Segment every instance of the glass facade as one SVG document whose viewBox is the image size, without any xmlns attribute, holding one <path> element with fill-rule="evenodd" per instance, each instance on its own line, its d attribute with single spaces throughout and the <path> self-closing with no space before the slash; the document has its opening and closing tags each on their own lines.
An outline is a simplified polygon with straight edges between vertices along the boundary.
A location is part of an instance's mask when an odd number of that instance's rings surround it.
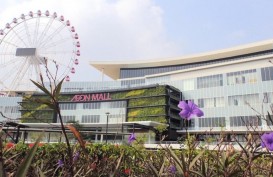
<svg viewBox="0 0 273 177">
<path fill-rule="evenodd" d="M 202 77 L 198 77 L 197 80 L 197 89 L 204 88 L 214 87 L 223 86 L 223 75 L 221 74 L 217 74 L 219 75 L 214 75 Z"/>
<path fill-rule="evenodd" d="M 272 64 L 268 62 L 269 58 L 265 55 L 273 54 L 273 50 L 270 50 L 256 53 L 220 59 L 197 63 L 174 66 L 170 66 L 147 68 L 121 68 L 120 73 L 121 79 L 117 81 L 91 82 L 64 82 L 61 92 L 76 92 L 80 93 L 89 92 L 89 93 L 108 90 L 114 91 L 118 91 L 126 89 L 133 90 L 139 87 L 155 85 L 155 84 L 162 85 L 166 84 L 178 89 L 182 92 L 181 99 L 194 101 L 205 113 L 204 117 L 200 118 L 196 118 L 187 123 L 182 125 L 188 127 L 188 130 L 202 131 L 207 130 L 211 130 L 211 128 L 223 128 L 226 130 L 231 130 L 235 129 L 244 130 L 243 127 L 252 126 L 265 127 L 272 126 L 272 122 L 267 112 L 272 110 L 273 98 L 273 68 Z M 130 115 L 133 121 L 135 112 L 139 112 L 143 114 L 143 121 L 149 115 L 146 110 L 153 105 L 152 104 L 141 107 L 134 111 L 129 112 L 127 109 L 128 105 L 126 101 L 116 101 L 105 100 L 101 101 L 80 103 L 68 103 L 66 102 L 60 103 L 61 111 L 64 121 L 79 121 L 79 123 L 106 123 L 107 119 L 106 112 L 111 112 L 108 118 L 110 123 L 114 123 L 125 122 Z M 163 73 L 171 71 L 181 70 L 220 63 L 224 63 L 256 57 L 260 57 L 265 56 L 265 58 L 257 60 L 256 64 L 250 63 L 246 60 L 241 65 L 233 64 L 226 65 L 224 71 L 216 67 L 202 70 L 191 71 L 189 74 L 183 72 L 158 76 L 147 76 L 154 74 Z M 173 112 L 169 114 L 171 117 L 168 123 L 172 122 L 172 126 L 181 126 L 180 122 L 179 111 L 176 104 L 170 101 L 165 104 L 173 110 L 176 110 L 175 115 Z M 0 109 L 4 112 L 17 113 L 16 105 L 9 105 L 9 107 L 0 104 Z M 147 102 L 146 98 L 151 100 L 151 96 L 146 95 L 138 102 Z M 135 91 L 131 96 L 138 94 L 142 91 Z M 159 120 L 163 118 L 156 116 L 154 120 Z M 160 102 L 161 100 L 157 99 L 152 102 Z M 138 105 L 131 105 L 129 107 L 137 107 Z M 165 115 L 164 111 L 161 115 Z M 264 63 L 268 64 L 267 67 Z"/>
<path fill-rule="evenodd" d="M 262 81 L 264 81 L 273 80 L 273 67 L 265 67 L 267 68 L 262 68 L 261 72 L 262 76 Z"/>
<path fill-rule="evenodd" d="M 199 127 L 224 127 L 226 126 L 225 117 L 206 117 L 208 118 L 203 118 L 199 120 Z"/>
<path fill-rule="evenodd" d="M 64 115 L 66 116 L 62 116 L 62 119 L 63 123 L 72 122 L 76 121 L 75 118 L 77 116 L 73 115 Z M 57 123 L 60 123 L 60 119 L 57 119 Z"/>
<path fill-rule="evenodd" d="M 252 127 L 261 126 L 261 118 L 255 115 L 251 116 L 240 116 L 230 117 L 230 126 L 233 127 L 238 127 L 242 126 L 246 127 L 244 126 Z"/>
<path fill-rule="evenodd" d="M 183 74 L 174 80 L 172 75 L 165 75 L 156 77 L 136 78 L 128 79 L 117 81 L 109 81 L 97 84 L 96 90 L 111 89 L 135 88 L 142 85 L 142 86 L 154 84 L 167 84 L 179 89 L 182 93 L 182 99 L 187 100 L 193 100 L 205 113 L 204 118 L 194 119 L 189 123 L 181 126 L 186 126 L 190 130 L 202 130 L 216 127 L 221 128 L 223 127 L 228 130 L 245 127 L 250 125 L 262 127 L 272 125 L 267 115 L 267 111 L 270 111 L 273 103 L 273 67 L 263 67 L 259 68 L 254 65 L 250 65 L 254 68 L 247 69 L 235 70 L 231 64 L 232 72 L 225 72 L 197 77 L 183 79 Z M 105 122 L 106 118 L 104 114 L 110 108 L 112 113 L 109 118 L 109 121 L 116 122 L 126 118 L 125 102 L 100 102 L 95 103 L 82 103 L 77 105 L 77 109 L 79 108 L 86 111 L 91 110 L 93 114 L 100 118 L 87 118 L 88 114 L 82 113 L 85 117 L 75 118 L 83 122 Z M 88 87 L 93 84 L 87 83 L 84 83 L 77 85 L 90 91 L 95 88 Z M 133 75 L 138 71 L 128 70 L 126 74 Z M 70 88 L 72 83 L 67 83 L 71 85 L 65 83 L 63 89 Z M 174 119 L 170 121 L 175 121 L 177 116 L 173 115 Z M 176 105 L 169 103 L 172 108 Z M 78 88 L 76 83 L 73 87 Z M 157 72 L 162 72 L 162 68 Z M 67 109 L 67 114 L 71 114 Z M 259 118 L 254 115 L 259 115 Z M 152 68 L 155 70 L 159 68 Z M 118 110 L 117 112 L 111 110 Z"/>
<path fill-rule="evenodd" d="M 0 121 L 7 121 L 7 120 L 5 117 L 9 117 L 9 121 L 13 121 L 18 122 L 21 117 L 21 115 L 20 110 L 19 112 L 21 106 L 18 104 L 22 102 L 22 97 L 1 97 L 0 95 L 0 111 L 2 114 L 0 114 Z M 3 115 L 5 116 L 4 118 L 2 115 Z"/>
<path fill-rule="evenodd" d="M 235 72 L 227 73 L 227 85 L 243 84 L 248 83 L 255 83 L 257 82 L 257 78 L 256 69 L 251 69 L 253 70 L 247 70 Z"/>
<path fill-rule="evenodd" d="M 63 120 L 64 122 L 71 121 L 77 121 L 80 123 L 106 123 L 107 119 L 106 112 L 110 112 L 109 118 L 108 122 L 120 122 L 125 121 L 126 110 L 127 106 L 127 102 L 125 101 L 105 101 L 103 102 L 98 102 L 76 103 L 60 103 L 61 113 L 63 116 Z M 58 118 L 56 122 L 59 122 Z"/>
</svg>

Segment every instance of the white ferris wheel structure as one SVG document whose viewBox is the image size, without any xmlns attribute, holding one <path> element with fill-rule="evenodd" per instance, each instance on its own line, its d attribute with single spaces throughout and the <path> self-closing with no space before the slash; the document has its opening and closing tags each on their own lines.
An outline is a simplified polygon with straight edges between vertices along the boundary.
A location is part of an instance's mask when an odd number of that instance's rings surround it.
<svg viewBox="0 0 273 177">
<path fill-rule="evenodd" d="M 39 10 L 34 14 L 31 10 L 28 14 L 23 14 L 19 17 L 15 18 L 2 29 L 0 29 L 0 93 L 3 92 L 7 93 L 15 91 L 29 91 L 36 90 L 35 85 L 29 80 L 40 81 L 40 76 L 41 74 L 46 82 L 46 65 L 48 72 L 55 76 L 57 81 L 65 78 L 65 81 L 70 81 L 70 74 L 75 74 L 75 66 L 79 64 L 80 46 L 79 37 L 69 20 L 65 20 L 64 16 L 58 16 L 56 12 L 52 13 L 48 11 L 44 12 L 44 13 Z"/>
</svg>

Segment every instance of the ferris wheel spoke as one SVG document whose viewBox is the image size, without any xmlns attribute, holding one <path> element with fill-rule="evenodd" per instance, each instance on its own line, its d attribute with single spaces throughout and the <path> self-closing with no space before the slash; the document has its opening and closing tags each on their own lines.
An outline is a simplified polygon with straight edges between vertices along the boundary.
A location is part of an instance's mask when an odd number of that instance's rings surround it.
<svg viewBox="0 0 273 177">
<path fill-rule="evenodd" d="M 54 20 L 54 18 L 50 18 L 50 19 L 45 27 L 43 31 L 39 37 L 38 41 L 42 41 L 47 33 L 52 24 Z"/>
<path fill-rule="evenodd" d="M 13 29 L 12 28 L 12 32 L 19 38 L 17 39 L 21 39 L 20 40 L 25 46 L 26 48 L 28 46 L 25 42 L 20 36 L 21 35 L 18 35 L 16 31 Z"/>
<path fill-rule="evenodd" d="M 13 52 L 5 53 L 0 52 L 0 56 L 11 55 L 9 56 L 14 56 L 16 54 L 14 52 L 12 53 Z"/>
<path fill-rule="evenodd" d="M 40 52 L 40 54 L 63 54 L 74 53 L 72 51 L 60 50 L 59 51 L 55 50 L 56 51 L 48 51 Z"/>
<path fill-rule="evenodd" d="M 0 59 L 0 70 L 3 69 L 5 69 L 5 67 L 10 66 L 16 66 L 16 63 L 20 63 L 20 58 L 18 61 L 18 58 L 12 58 L 14 59 L 9 59 L 9 60 L 5 62 L 6 61 L 2 62 Z M 14 67 L 13 67 L 14 69 L 16 68 Z"/>
<path fill-rule="evenodd" d="M 22 81 L 25 74 L 26 74 L 28 67 L 27 61 L 25 61 L 20 69 L 21 70 L 17 70 L 19 71 L 17 72 L 15 77 L 11 83 L 11 89 L 14 89 L 18 87 L 20 82 L 21 81 Z"/>
<path fill-rule="evenodd" d="M 25 20 L 24 21 L 24 26 L 26 30 L 25 29 L 27 37 L 27 39 L 30 47 L 32 45 L 31 40 L 31 35 L 30 35 L 28 26 Z"/>
<path fill-rule="evenodd" d="M 53 43 L 49 43 L 46 45 L 42 47 L 46 49 L 53 47 L 54 47 L 63 43 L 66 42 L 72 38 L 70 37 L 66 37 L 68 38 L 64 38 L 57 41 L 51 42 Z"/>
<path fill-rule="evenodd" d="M 51 40 L 65 28 L 65 25 L 63 25 L 61 26 L 48 36 L 45 40 L 41 41 L 40 45 L 37 46 L 42 47 L 45 45 L 46 45 L 47 42 Z"/>
<path fill-rule="evenodd" d="M 0 43 L 1 45 L 2 42 L 8 44 L 17 48 L 20 46 L 17 45 L 12 43 L 5 40 L 1 40 Z"/>
<path fill-rule="evenodd" d="M 37 41 L 38 32 L 39 28 L 40 18 L 39 16 L 36 20 L 35 31 L 34 30 L 33 44 L 36 45 Z"/>
<path fill-rule="evenodd" d="M 12 67 L 13 66 L 9 71 L 9 72 L 3 73 L 3 75 L 1 75 L 1 79 L 0 80 L 4 83 L 10 82 L 10 79 L 11 81 L 14 76 L 15 78 L 15 73 L 19 72 L 20 71 L 21 71 L 22 66 L 24 63 L 24 61 L 20 61 L 22 62 L 13 63 Z"/>
</svg>

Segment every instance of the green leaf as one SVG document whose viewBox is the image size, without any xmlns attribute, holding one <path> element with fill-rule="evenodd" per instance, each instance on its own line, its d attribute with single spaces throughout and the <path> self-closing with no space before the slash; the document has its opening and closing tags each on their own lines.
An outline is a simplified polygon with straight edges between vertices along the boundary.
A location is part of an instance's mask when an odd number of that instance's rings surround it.
<svg viewBox="0 0 273 177">
<path fill-rule="evenodd" d="M 152 172 L 153 172 L 154 176 L 159 177 L 158 171 L 156 169 L 152 164 L 152 163 L 149 162 L 148 165 L 149 165 Z"/>
<path fill-rule="evenodd" d="M 191 169 L 195 164 L 198 159 L 202 156 L 205 151 L 205 149 L 200 152 L 198 154 L 192 161 L 189 166 L 189 170 L 191 170 Z"/>
<path fill-rule="evenodd" d="M 176 165 L 177 169 L 180 174 L 184 174 L 184 171 L 182 170 L 186 170 L 185 165 L 183 162 L 181 163 L 179 159 L 175 153 L 169 148 L 165 149 L 168 151 L 176 163 Z M 182 154 L 182 162 L 183 160 L 184 162 L 184 157 Z"/>
<path fill-rule="evenodd" d="M 3 161 L 4 163 L 3 157 L 2 150 L 3 148 L 2 147 L 3 143 L 2 145 L 2 139 L 0 139 L 0 149 L 1 147 L 0 151 L 1 155 L 0 153 L 1 157 L 0 155 L 1 160 L 0 161 L 0 177 L 6 177 L 5 171 L 4 168 L 4 164 Z M 0 133 L 0 137 L 2 137 L 3 131 L 2 133 L 2 129 L 1 127 Z"/>
<path fill-rule="evenodd" d="M 269 112 L 267 110 L 268 117 L 272 125 L 273 125 L 273 121 Z"/>
<path fill-rule="evenodd" d="M 58 84 L 55 89 L 54 91 L 54 95 L 57 100 L 58 98 L 59 97 L 62 85 L 63 82 L 65 78 L 63 78 Z"/>
<path fill-rule="evenodd" d="M 162 165 L 159 172 L 159 176 L 162 176 L 164 168 L 166 161 L 166 156 L 164 156 L 163 164 Z"/>
<path fill-rule="evenodd" d="M 241 147 L 245 154 L 246 154 L 247 158 L 249 158 L 249 155 L 246 149 L 242 146 L 240 142 L 236 140 L 236 141 L 240 147 Z"/>
<path fill-rule="evenodd" d="M 202 177 L 206 177 L 206 176 L 198 172 L 190 170 L 191 173 L 193 173 L 198 176 Z"/>
<path fill-rule="evenodd" d="M 40 177 L 46 177 L 44 173 L 43 173 L 39 167 L 38 168 Z"/>
<path fill-rule="evenodd" d="M 26 156 L 24 160 L 19 167 L 16 173 L 15 177 L 25 177 L 30 166 L 33 158 L 36 152 L 38 147 L 38 143 L 40 142 L 42 135 L 41 133 L 40 135 L 36 141 L 34 145 L 30 150 Z"/>
<path fill-rule="evenodd" d="M 32 80 L 30 81 L 34 84 L 41 90 L 46 94 L 51 97 L 52 97 L 52 94 L 49 92 L 51 91 L 49 91 L 44 87 L 40 84 L 39 83 Z"/>
<path fill-rule="evenodd" d="M 112 172 L 111 177 L 114 177 L 116 173 L 117 172 L 120 165 L 122 159 L 124 155 L 124 151 L 123 151 L 120 156 L 118 160 L 118 162 L 113 173 Z"/>
</svg>

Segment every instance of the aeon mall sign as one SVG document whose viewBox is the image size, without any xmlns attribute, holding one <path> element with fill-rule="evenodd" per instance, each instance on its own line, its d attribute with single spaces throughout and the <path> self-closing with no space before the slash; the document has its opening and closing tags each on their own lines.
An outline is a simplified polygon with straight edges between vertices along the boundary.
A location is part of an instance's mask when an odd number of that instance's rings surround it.
<svg viewBox="0 0 273 177">
<path fill-rule="evenodd" d="M 111 100 L 110 93 L 97 93 L 95 94 L 80 94 L 74 95 L 72 99 L 70 100 L 73 102 L 81 102 L 96 101 L 107 100 Z"/>
</svg>

